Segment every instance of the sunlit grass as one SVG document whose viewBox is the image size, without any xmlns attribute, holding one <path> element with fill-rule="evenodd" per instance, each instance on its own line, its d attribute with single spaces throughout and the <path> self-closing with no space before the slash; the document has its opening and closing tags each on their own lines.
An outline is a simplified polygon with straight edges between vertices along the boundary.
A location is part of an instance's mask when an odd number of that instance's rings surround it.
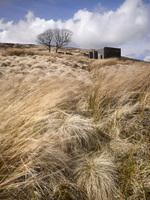
<svg viewBox="0 0 150 200">
<path fill-rule="evenodd" d="M 0 56 L 0 70 L 1 74 L 0 79 L 0 133 L 0 199 L 33 199 L 40 200 L 44 199 L 59 200 L 88 200 L 127 199 L 131 200 L 138 199 L 150 199 L 150 193 L 150 108 L 150 67 L 149 63 L 137 62 L 133 60 L 119 59 L 98 60 L 94 62 L 84 57 L 61 55 L 51 53 L 51 55 L 42 55 L 43 51 L 32 55 L 25 50 L 21 55 L 10 49 L 11 55 Z"/>
</svg>

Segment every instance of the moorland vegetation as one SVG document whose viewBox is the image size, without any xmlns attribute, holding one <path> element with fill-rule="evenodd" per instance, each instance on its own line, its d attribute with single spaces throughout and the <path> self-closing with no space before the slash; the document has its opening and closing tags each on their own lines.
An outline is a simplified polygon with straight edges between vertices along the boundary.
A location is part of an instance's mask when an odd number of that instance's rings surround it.
<svg viewBox="0 0 150 200">
<path fill-rule="evenodd" d="M 82 56 L 70 55 L 61 55 L 54 53 L 49 54 L 37 51 L 16 49 L 7 49 L 0 57 L 0 159 L 0 199 L 17 200 L 80 200 L 78 199 L 87 200 L 146 200 L 150 199 L 150 63 L 134 61 L 126 58 L 122 59 L 113 58 L 104 60 L 98 60 L 94 61 Z"/>
</svg>

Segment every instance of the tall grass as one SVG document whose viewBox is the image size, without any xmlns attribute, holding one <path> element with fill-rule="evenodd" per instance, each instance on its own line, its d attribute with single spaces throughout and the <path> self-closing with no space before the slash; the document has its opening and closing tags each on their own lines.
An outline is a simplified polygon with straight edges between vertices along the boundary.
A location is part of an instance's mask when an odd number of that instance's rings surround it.
<svg viewBox="0 0 150 200">
<path fill-rule="evenodd" d="M 0 199 L 56 199 L 59 195 L 60 190 L 63 194 L 59 199 L 63 198 L 66 199 L 68 198 L 77 199 L 77 194 L 81 196 L 86 196 L 86 193 L 76 185 L 75 180 L 72 184 L 73 176 L 73 172 L 71 168 L 73 160 L 85 151 L 89 151 L 93 148 L 90 144 L 94 145 L 97 138 L 94 134 L 94 126 L 91 119 L 82 116 L 82 112 L 85 114 L 84 104 L 82 103 L 85 98 L 86 90 L 89 85 L 88 81 L 83 81 L 66 75 L 60 77 L 59 74 L 45 76 L 45 78 L 41 78 L 41 73 L 37 74 L 31 74 L 19 77 L 17 75 L 6 74 L 0 81 L 1 85 L 0 92 L 1 111 L 0 118 L 1 123 L 0 130 L 0 142 L 1 146 L 0 151 Z M 84 150 L 81 149 L 84 144 Z M 81 136 L 83 132 L 84 137 Z"/>
<path fill-rule="evenodd" d="M 149 175 L 148 171 L 150 160 L 149 154 L 150 114 L 150 64 L 148 63 L 124 60 L 110 59 L 103 61 L 95 61 L 90 67 L 94 82 L 89 99 L 89 107 L 93 112 L 93 116 L 96 121 L 99 121 L 99 125 L 102 131 L 109 135 L 113 139 L 110 143 L 110 148 L 118 164 L 119 170 L 119 181 L 122 195 L 121 198 L 126 199 L 149 199 L 150 197 L 149 189 L 147 182 L 147 177 L 149 180 Z"/>
<path fill-rule="evenodd" d="M 18 200 L 31 199 L 42 200 L 46 199 L 55 200 L 81 200 L 134 199 L 144 199 L 146 200 L 150 198 L 150 142 L 149 138 L 150 130 L 150 65 L 147 63 L 128 60 L 121 60 L 113 59 L 92 61 L 83 57 L 71 56 L 58 56 L 54 54 L 48 55 L 23 55 L 25 57 L 13 55 L 12 56 L 6 55 L 0 57 L 0 71 L 2 75 L 0 79 L 0 178 L 0 199 L 14 199 Z M 89 71 L 86 69 L 89 64 Z"/>
</svg>

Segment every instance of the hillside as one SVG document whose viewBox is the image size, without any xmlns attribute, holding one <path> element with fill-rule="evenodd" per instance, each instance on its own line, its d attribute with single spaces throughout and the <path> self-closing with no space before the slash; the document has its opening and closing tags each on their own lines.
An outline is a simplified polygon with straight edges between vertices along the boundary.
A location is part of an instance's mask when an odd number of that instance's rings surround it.
<svg viewBox="0 0 150 200">
<path fill-rule="evenodd" d="M 48 48 L 44 45 L 28 44 L 11 43 L 0 43 L 0 53 L 1 53 L 7 49 L 9 50 L 9 48 L 24 50 L 37 51 L 42 53 L 49 54 L 48 52 Z M 62 47 L 57 51 L 59 52 L 70 53 L 74 55 L 79 55 L 84 53 L 88 53 L 90 51 L 87 49 L 83 49 L 72 47 Z M 55 53 L 56 49 L 55 46 L 52 46 L 51 48 L 51 52 Z"/>
<path fill-rule="evenodd" d="M 4 46 L 1 50 L 0 61 L 0 144 L 0 199 L 17 200 L 48 200 L 46 199 L 55 200 L 124 200 L 145 200 L 150 199 L 150 63 L 143 62 L 132 60 L 125 58 L 119 60 L 114 58 L 103 60 L 93 60 L 77 55 L 83 53 L 81 49 L 75 49 L 71 48 L 74 55 L 64 55 L 52 53 L 46 53 L 41 47 L 32 48 L 8 49 Z"/>
</svg>

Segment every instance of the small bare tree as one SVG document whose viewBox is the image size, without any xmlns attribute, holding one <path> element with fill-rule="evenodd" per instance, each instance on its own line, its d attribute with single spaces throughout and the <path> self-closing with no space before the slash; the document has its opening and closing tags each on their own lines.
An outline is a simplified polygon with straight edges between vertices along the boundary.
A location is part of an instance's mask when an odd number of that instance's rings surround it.
<svg viewBox="0 0 150 200">
<path fill-rule="evenodd" d="M 54 34 L 52 29 L 50 29 L 46 30 L 46 31 L 42 33 L 37 36 L 37 42 L 40 44 L 42 44 L 48 47 L 49 49 L 49 53 L 51 50 L 51 45 L 53 38 Z"/>
<path fill-rule="evenodd" d="M 73 33 L 71 33 L 73 32 L 67 29 L 60 29 L 56 28 L 55 30 L 54 28 L 54 38 L 53 38 L 56 48 L 56 53 L 60 47 L 61 49 L 61 47 L 66 45 L 71 41 L 71 37 Z"/>
</svg>

